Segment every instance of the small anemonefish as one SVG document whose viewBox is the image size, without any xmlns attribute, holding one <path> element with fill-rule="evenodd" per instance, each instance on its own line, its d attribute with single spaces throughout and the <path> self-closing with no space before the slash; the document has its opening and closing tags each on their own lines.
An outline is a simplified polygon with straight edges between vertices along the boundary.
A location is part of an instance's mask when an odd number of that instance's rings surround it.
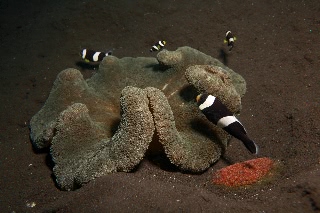
<svg viewBox="0 0 320 213">
<path fill-rule="evenodd" d="M 214 96 L 206 94 L 201 94 L 196 97 L 197 103 L 200 109 L 209 121 L 210 121 L 219 127 L 223 129 L 231 135 L 238 139 L 242 141 L 245 146 L 250 152 L 254 154 L 258 154 L 258 147 L 255 142 L 248 137 L 245 129 L 241 123 L 219 99 Z"/>
<path fill-rule="evenodd" d="M 150 50 L 150 52 L 162 50 L 161 49 L 165 46 L 166 42 L 167 41 L 158 41 L 158 42 L 154 44 Z"/>
<path fill-rule="evenodd" d="M 87 49 L 83 49 L 80 53 L 80 55 L 82 58 L 83 59 L 87 62 L 98 62 L 102 61 L 104 57 L 111 55 L 112 55 L 112 51 L 108 51 L 107 53 L 103 52 L 99 52 Z"/>
<path fill-rule="evenodd" d="M 234 46 L 234 43 L 236 39 L 231 32 L 232 31 L 227 31 L 226 33 L 226 37 L 224 41 L 224 43 L 227 43 L 230 47 L 229 51 L 231 51 Z"/>
</svg>

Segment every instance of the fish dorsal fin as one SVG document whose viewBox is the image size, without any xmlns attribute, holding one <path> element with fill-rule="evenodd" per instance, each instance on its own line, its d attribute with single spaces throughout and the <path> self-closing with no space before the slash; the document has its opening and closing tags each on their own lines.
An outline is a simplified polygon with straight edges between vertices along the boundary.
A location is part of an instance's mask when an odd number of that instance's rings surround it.
<svg viewBox="0 0 320 213">
<path fill-rule="evenodd" d="M 237 121 L 241 124 L 241 128 L 244 134 L 247 134 L 247 131 L 246 130 L 240 121 L 239 120 Z"/>
</svg>

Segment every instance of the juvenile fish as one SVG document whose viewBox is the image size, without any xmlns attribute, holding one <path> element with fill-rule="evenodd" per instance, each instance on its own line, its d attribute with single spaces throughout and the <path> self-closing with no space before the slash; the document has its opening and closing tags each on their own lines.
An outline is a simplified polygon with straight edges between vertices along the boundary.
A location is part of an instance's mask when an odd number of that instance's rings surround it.
<svg viewBox="0 0 320 213">
<path fill-rule="evenodd" d="M 81 58 L 87 62 L 98 62 L 102 61 L 104 57 L 111 55 L 112 55 L 112 51 L 109 51 L 105 53 L 106 52 L 99 52 L 92 50 L 88 49 L 84 49 L 80 52 L 80 56 L 83 57 Z"/>
<path fill-rule="evenodd" d="M 150 50 L 150 52 L 159 51 L 165 46 L 166 42 L 167 41 L 159 41 L 153 45 Z"/>
</svg>

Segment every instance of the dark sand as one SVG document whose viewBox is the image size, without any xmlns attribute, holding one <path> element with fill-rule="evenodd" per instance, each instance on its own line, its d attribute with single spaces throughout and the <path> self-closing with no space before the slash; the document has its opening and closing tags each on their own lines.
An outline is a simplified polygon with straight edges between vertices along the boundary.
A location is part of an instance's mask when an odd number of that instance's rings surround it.
<svg viewBox="0 0 320 213">
<path fill-rule="evenodd" d="M 267 0 L 250 1 L 232 0 L 175 1 L 171 0 L 143 1 L 133 0 L 122 1 L 108 0 L 58 1 L 40 0 L 18 1 L 0 0 L 1 55 L 0 72 L 1 89 L 0 156 L 0 212 L 315 212 L 320 212 L 320 6 L 320 0 L 285 0 L 281 1 Z M 232 30 L 237 39 L 234 49 L 225 58 L 224 63 L 247 80 L 247 92 L 243 99 L 241 119 L 250 135 L 260 146 L 260 157 L 270 157 L 281 165 L 271 180 L 248 187 L 237 189 L 225 189 L 211 184 L 212 172 L 230 164 L 254 158 L 239 141 L 234 139 L 222 159 L 202 174 L 186 174 L 161 168 L 149 160 L 144 160 L 134 172 L 112 174 L 95 179 L 78 190 L 70 192 L 61 191 L 55 186 L 47 153 L 36 153 L 32 148 L 29 136 L 28 122 L 33 115 L 40 110 L 48 96 L 57 74 L 65 68 L 73 67 L 79 69 L 87 79 L 95 71 L 77 66 L 80 59 L 77 53 L 84 47 L 100 50 L 115 49 L 113 54 L 119 57 L 156 56 L 148 50 L 154 42 L 161 39 L 167 40 L 167 50 L 173 50 L 181 46 L 190 46 L 214 57 L 221 58 L 221 49 L 226 49 L 223 39 L 226 30 Z"/>
</svg>

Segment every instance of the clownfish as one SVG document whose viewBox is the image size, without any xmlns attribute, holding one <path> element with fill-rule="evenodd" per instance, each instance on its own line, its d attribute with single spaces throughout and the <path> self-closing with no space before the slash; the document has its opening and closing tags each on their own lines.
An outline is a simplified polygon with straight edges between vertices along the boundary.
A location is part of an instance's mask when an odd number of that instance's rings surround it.
<svg viewBox="0 0 320 213">
<path fill-rule="evenodd" d="M 105 53 L 106 52 L 99 52 L 87 49 L 83 49 L 80 53 L 80 55 L 82 58 L 83 59 L 87 62 L 98 62 L 102 61 L 104 57 L 111 55 L 112 55 L 112 51 L 109 51 Z"/>
<path fill-rule="evenodd" d="M 230 46 L 229 52 L 230 51 L 231 51 L 234 46 L 234 43 L 236 39 L 231 32 L 232 31 L 227 31 L 226 33 L 226 37 L 224 41 L 225 44 L 226 42 L 228 46 Z"/>
<path fill-rule="evenodd" d="M 196 100 L 199 108 L 209 121 L 213 123 L 219 127 L 223 129 L 231 135 L 238 139 L 242 141 L 245 146 L 250 152 L 254 154 L 258 154 L 258 147 L 256 143 L 248 137 L 245 129 L 238 119 L 234 116 L 231 112 L 219 99 L 214 96 L 206 94 L 201 94 L 196 97 Z"/>
<path fill-rule="evenodd" d="M 161 49 L 165 46 L 166 42 L 166 41 L 159 41 L 153 45 L 150 50 L 150 52 L 162 50 Z"/>
</svg>

